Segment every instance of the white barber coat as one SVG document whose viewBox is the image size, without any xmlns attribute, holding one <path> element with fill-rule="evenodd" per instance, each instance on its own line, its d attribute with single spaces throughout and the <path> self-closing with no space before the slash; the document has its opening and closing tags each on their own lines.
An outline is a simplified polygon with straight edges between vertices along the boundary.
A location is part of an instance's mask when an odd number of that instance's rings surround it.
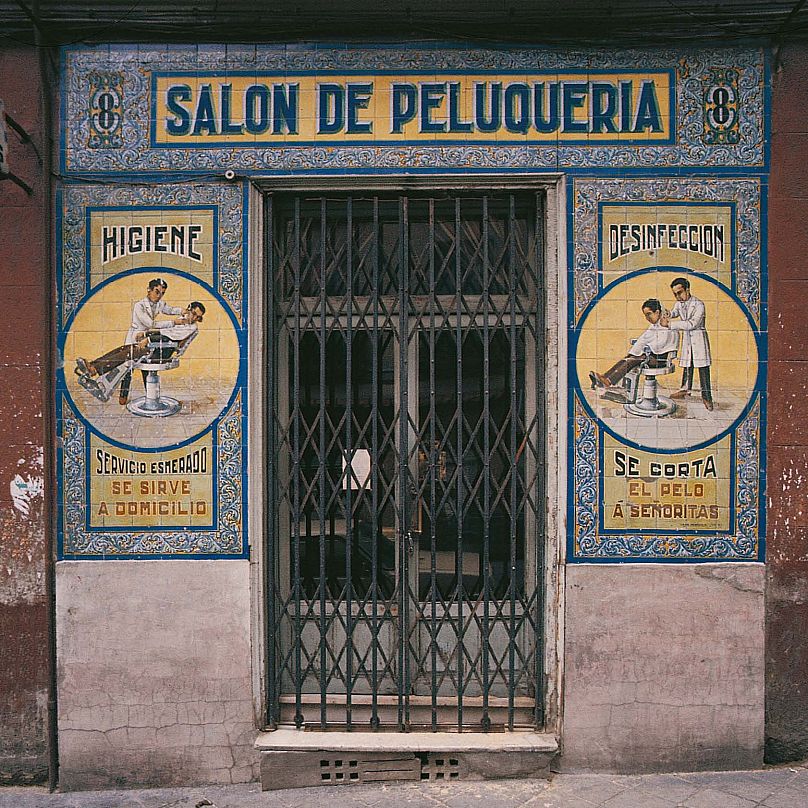
<svg viewBox="0 0 808 808">
<path fill-rule="evenodd" d="M 679 367 L 709 367 L 711 363 L 711 355 L 708 335 L 705 329 L 705 307 L 703 302 L 692 295 L 687 301 L 677 301 L 671 311 L 670 330 L 682 333 L 682 341 L 679 353 L 678 363 Z"/>
<path fill-rule="evenodd" d="M 173 325 L 173 321 L 167 318 L 158 321 L 159 315 L 178 316 L 183 314 L 183 309 L 176 307 L 168 306 L 163 300 L 153 303 L 145 296 L 142 300 L 136 302 L 133 307 L 131 324 L 125 340 L 126 345 L 136 344 L 136 334 L 152 329 Z"/>
<path fill-rule="evenodd" d="M 650 348 L 651 352 L 658 355 L 664 354 L 676 349 L 678 345 L 679 338 L 678 333 L 657 323 L 651 325 L 639 336 L 634 344 L 629 351 L 629 355 L 638 357 L 643 356 L 645 347 Z"/>
</svg>

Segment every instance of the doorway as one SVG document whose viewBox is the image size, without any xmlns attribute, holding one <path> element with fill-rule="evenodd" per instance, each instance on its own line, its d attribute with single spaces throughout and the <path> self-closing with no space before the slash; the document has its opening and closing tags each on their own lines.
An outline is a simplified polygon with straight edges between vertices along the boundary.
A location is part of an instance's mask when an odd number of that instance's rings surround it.
<svg viewBox="0 0 808 808">
<path fill-rule="evenodd" d="M 542 726 L 542 580 L 546 502 L 544 328 L 544 192 L 435 192 L 400 194 L 274 194 L 267 196 L 267 252 L 271 282 L 267 302 L 267 418 L 269 639 L 268 643 L 269 723 L 332 729 L 509 729 Z"/>
</svg>

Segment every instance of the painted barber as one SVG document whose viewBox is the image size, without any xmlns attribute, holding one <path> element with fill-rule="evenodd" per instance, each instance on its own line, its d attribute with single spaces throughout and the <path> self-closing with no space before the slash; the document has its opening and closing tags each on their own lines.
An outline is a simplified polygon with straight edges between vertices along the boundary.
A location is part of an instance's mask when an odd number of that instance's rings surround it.
<svg viewBox="0 0 808 808">
<path fill-rule="evenodd" d="M 136 345 L 138 333 L 185 323 L 184 313 L 181 308 L 169 305 L 162 299 L 167 289 L 167 282 L 160 278 L 154 278 L 148 282 L 146 297 L 134 303 L 132 313 L 131 324 L 125 340 L 125 345 Z M 131 379 L 131 371 L 122 378 L 119 395 L 119 403 L 124 406 L 128 401 Z M 144 384 L 147 373 L 143 372 Z"/>
<path fill-rule="evenodd" d="M 690 280 L 684 277 L 677 277 L 671 282 L 670 286 L 676 301 L 668 316 L 661 321 L 672 330 L 682 334 L 678 363 L 683 372 L 681 386 L 670 395 L 674 399 L 684 399 L 690 395 L 693 383 L 694 369 L 698 367 L 701 396 L 705 407 L 709 412 L 714 409 L 710 377 L 711 355 L 708 335 L 705 326 L 706 313 L 704 303 L 690 292 Z"/>
</svg>

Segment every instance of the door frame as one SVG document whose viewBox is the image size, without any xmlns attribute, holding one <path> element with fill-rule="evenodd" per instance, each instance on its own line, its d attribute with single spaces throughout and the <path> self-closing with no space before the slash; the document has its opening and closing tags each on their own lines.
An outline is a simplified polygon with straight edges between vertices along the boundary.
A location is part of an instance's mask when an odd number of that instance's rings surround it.
<svg viewBox="0 0 808 808">
<path fill-rule="evenodd" d="M 325 178 L 317 175 L 252 180 L 248 190 L 248 314 L 251 334 L 248 349 L 248 501 L 262 506 L 248 508 L 248 524 L 253 702 L 257 730 L 276 729 L 267 725 L 268 691 L 268 564 L 264 514 L 271 501 L 265 461 L 269 431 L 264 403 L 267 386 L 266 369 L 269 365 L 264 336 L 271 284 L 266 279 L 267 259 L 264 241 L 267 231 L 266 193 L 334 192 L 351 193 L 363 191 L 408 193 L 445 190 L 460 191 L 484 190 L 508 192 L 518 190 L 546 192 L 545 285 L 544 325 L 547 349 L 545 360 L 547 398 L 545 408 L 546 493 L 544 567 L 542 574 L 544 688 L 537 697 L 543 699 L 545 722 L 543 731 L 560 735 L 562 716 L 564 609 L 564 572 L 567 504 L 566 487 L 567 340 L 566 185 L 564 174 L 533 175 L 511 174 L 497 176 L 466 174 L 455 176 L 432 174 L 418 177 L 364 176 Z"/>
</svg>

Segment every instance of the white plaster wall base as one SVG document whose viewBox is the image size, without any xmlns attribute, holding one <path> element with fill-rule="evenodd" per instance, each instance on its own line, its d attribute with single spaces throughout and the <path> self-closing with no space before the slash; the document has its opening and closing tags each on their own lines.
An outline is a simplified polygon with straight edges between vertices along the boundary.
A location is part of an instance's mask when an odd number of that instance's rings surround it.
<svg viewBox="0 0 808 808">
<path fill-rule="evenodd" d="M 565 673 L 561 762 L 564 770 L 592 770 L 626 772 L 756 768 L 763 764 L 764 714 L 764 566 L 760 564 L 701 564 L 668 566 L 660 564 L 572 565 L 566 570 Z"/>
<path fill-rule="evenodd" d="M 256 732 L 250 679 L 250 638 L 249 561 L 157 560 L 153 561 L 61 562 L 56 565 L 60 786 L 66 790 L 112 787 L 246 782 L 258 776 L 258 756 L 253 748 Z"/>
</svg>

